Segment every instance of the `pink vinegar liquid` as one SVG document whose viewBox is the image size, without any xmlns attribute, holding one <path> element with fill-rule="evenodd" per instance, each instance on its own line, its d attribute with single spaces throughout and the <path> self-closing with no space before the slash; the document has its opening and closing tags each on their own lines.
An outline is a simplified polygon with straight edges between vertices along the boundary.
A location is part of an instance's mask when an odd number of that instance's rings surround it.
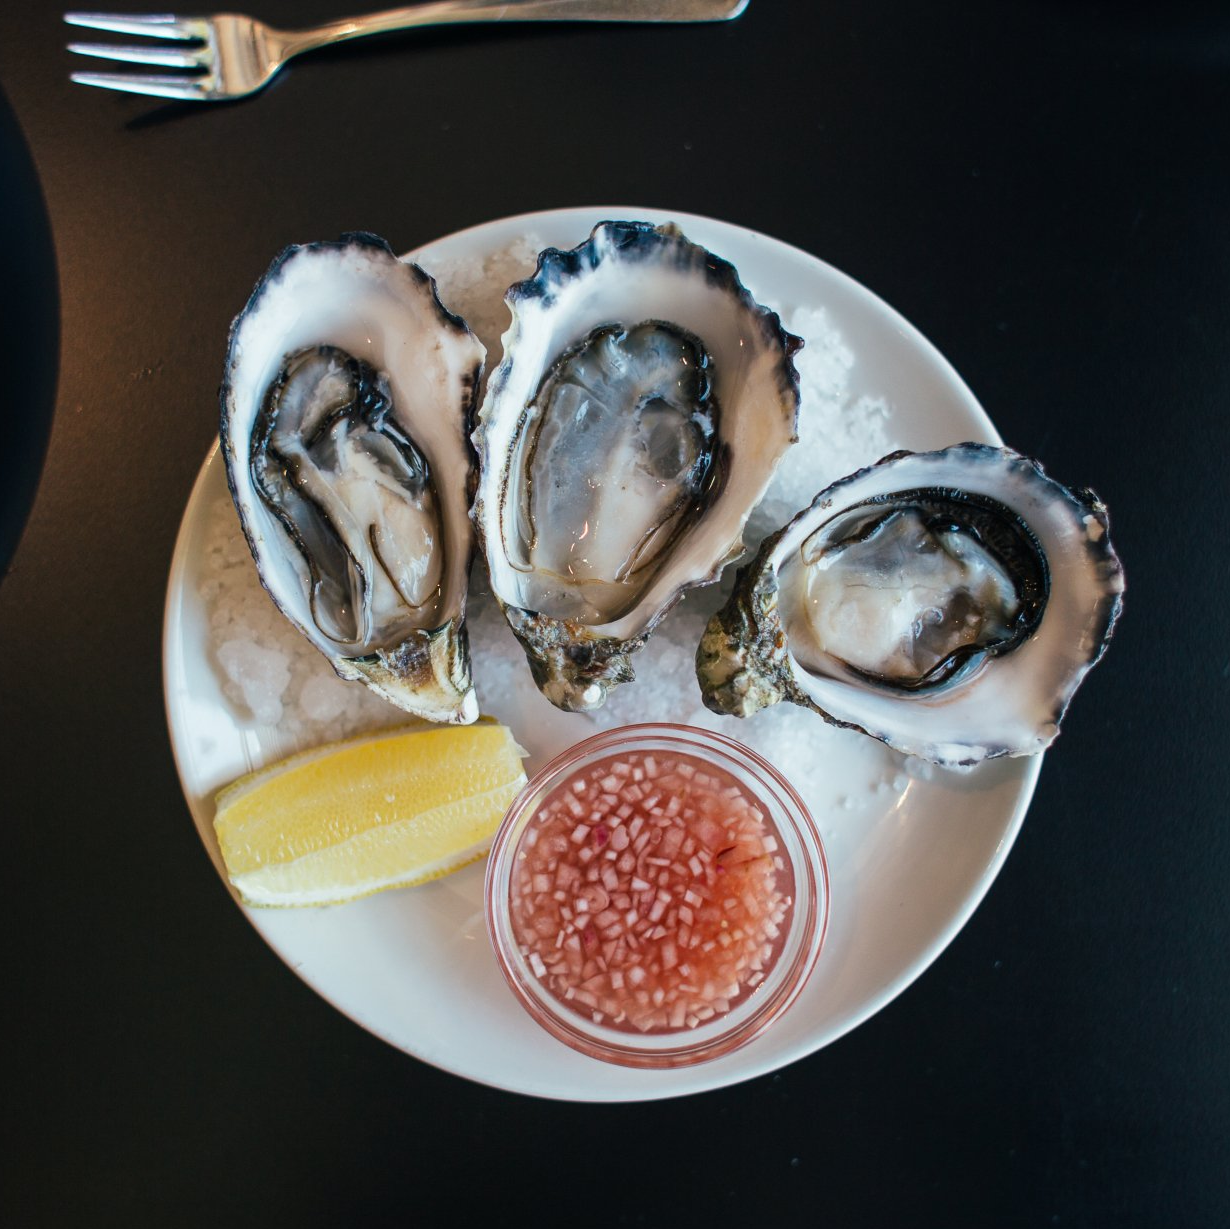
<svg viewBox="0 0 1230 1229">
<path fill-rule="evenodd" d="M 762 982 L 780 953 L 795 892 L 794 878 L 767 810 L 729 771 L 680 752 L 637 751 L 597 760 L 554 788 L 539 807 L 518 845 L 510 892 L 512 930 L 531 971 L 559 1002 L 594 1021 L 619 1030 L 658 1033 L 691 1029 L 731 1010 Z"/>
</svg>

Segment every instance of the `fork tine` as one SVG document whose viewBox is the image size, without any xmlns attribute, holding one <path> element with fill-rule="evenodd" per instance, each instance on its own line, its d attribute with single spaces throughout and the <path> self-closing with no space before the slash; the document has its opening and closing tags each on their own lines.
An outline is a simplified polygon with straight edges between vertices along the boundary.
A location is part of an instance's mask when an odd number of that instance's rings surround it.
<svg viewBox="0 0 1230 1229">
<path fill-rule="evenodd" d="M 70 52 L 109 60 L 170 68 L 189 68 L 202 67 L 201 49 L 190 51 L 152 47 L 122 46 L 86 43 L 74 43 L 67 46 Z"/>
<path fill-rule="evenodd" d="M 202 78 L 131 74 L 112 74 L 79 72 L 71 74 L 71 80 L 75 83 L 120 91 L 187 101 L 200 101 L 211 98 Z"/>
<path fill-rule="evenodd" d="M 70 25 L 109 32 L 163 39 L 205 39 L 207 35 L 207 23 L 202 19 L 177 17 L 173 14 L 157 14 L 145 15 L 69 12 L 64 15 L 64 21 Z"/>
</svg>

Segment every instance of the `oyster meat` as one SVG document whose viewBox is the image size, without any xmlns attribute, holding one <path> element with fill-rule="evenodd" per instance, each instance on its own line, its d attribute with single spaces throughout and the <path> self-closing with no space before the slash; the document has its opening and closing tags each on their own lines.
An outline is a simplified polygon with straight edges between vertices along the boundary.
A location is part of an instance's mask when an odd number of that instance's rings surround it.
<svg viewBox="0 0 1230 1229">
<path fill-rule="evenodd" d="M 861 730 L 900 750 L 950 767 L 968 766 L 996 756 L 1037 754 L 1053 741 L 1068 703 L 1085 674 L 1103 653 L 1121 609 L 1124 576 L 1109 539 L 1106 509 L 1091 491 L 1070 491 L 1046 476 L 1037 463 L 1007 449 L 967 443 L 930 453 L 897 453 L 830 486 L 785 527 L 765 540 L 756 558 L 740 572 L 732 598 L 710 621 L 697 654 L 698 676 L 707 706 L 742 717 L 784 699 L 812 708 L 834 724 Z"/>
<path fill-rule="evenodd" d="M 783 330 L 776 314 L 756 304 L 730 264 L 683 237 L 676 228 L 632 222 L 604 222 L 574 251 L 543 251 L 535 277 L 514 285 L 505 297 L 512 314 L 501 363 L 489 381 L 474 439 L 480 462 L 480 483 L 472 514 L 487 558 L 493 592 L 524 649 L 539 689 L 560 708 L 583 711 L 601 705 L 609 688 L 634 677 L 629 658 L 686 588 L 716 580 L 724 564 L 742 550 L 741 530 L 795 434 L 799 385 L 791 357 L 801 342 Z"/>
<path fill-rule="evenodd" d="M 429 275 L 397 258 L 387 243 L 369 234 L 350 234 L 337 241 L 290 247 L 280 254 L 233 325 L 222 392 L 221 437 L 229 485 L 263 583 L 282 612 L 326 655 L 341 678 L 362 681 L 406 711 L 437 721 L 470 722 L 477 716 L 464 623 L 465 598 L 473 541 L 468 509 L 475 473 L 467 435 L 485 351 L 463 322 L 442 308 Z"/>
</svg>

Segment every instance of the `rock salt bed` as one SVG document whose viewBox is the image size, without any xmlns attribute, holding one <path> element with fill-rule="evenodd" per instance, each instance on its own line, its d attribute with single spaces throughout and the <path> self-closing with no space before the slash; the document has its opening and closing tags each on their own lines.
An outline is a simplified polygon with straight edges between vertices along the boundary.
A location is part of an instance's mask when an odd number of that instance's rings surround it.
<svg viewBox="0 0 1230 1229">
<path fill-rule="evenodd" d="M 282 698 L 291 677 L 287 656 L 276 649 L 262 647 L 252 639 L 238 638 L 226 640 L 218 646 L 217 657 L 230 685 L 229 694 L 243 702 L 259 724 L 277 725 L 283 714 Z M 242 638 L 247 631 L 246 625 L 241 624 L 235 629 Z"/>
<path fill-rule="evenodd" d="M 261 585 L 230 498 L 222 497 L 210 511 L 200 592 L 206 604 L 210 629 L 213 663 L 225 698 L 231 705 L 236 723 L 276 726 L 297 751 L 366 730 L 406 722 L 408 717 L 360 685 L 340 681 L 322 655 L 279 612 Z"/>
<path fill-rule="evenodd" d="M 850 387 L 855 358 L 823 309 L 801 308 L 782 316 L 786 328 L 804 339 L 804 348 L 794 356 L 800 380 L 799 442 L 788 451 L 767 494 L 750 519 L 745 537 L 750 548 L 806 507 L 819 492 L 834 481 L 880 459 L 894 448 L 889 436 L 890 408 L 883 398 L 852 394 Z"/>
<path fill-rule="evenodd" d="M 783 703 L 744 721 L 712 713 L 703 706 L 694 671 L 695 651 L 707 620 L 728 594 L 737 568 L 728 568 L 721 583 L 692 591 L 666 616 L 644 650 L 633 658 L 638 681 L 613 690 L 605 707 L 592 714 L 566 714 L 549 705 L 534 686 L 524 655 L 488 591 L 482 560 L 476 560 L 472 575 L 468 617 L 476 689 L 482 711 L 505 721 L 530 754 L 531 772 L 559 749 L 607 728 L 642 722 L 677 722 L 715 730 L 746 744 L 784 771 L 817 817 L 876 804 L 876 787 L 900 791 L 931 767 L 904 760 L 867 737 L 830 727 L 815 714 Z M 230 501 L 224 497 L 212 511 L 201 591 L 209 611 L 213 663 L 237 724 L 275 725 L 288 752 L 412 720 L 360 684 L 339 680 L 323 656 L 277 610 L 261 586 Z M 807 504 L 826 485 L 892 451 L 890 409 L 883 400 L 851 392 L 855 357 L 821 308 L 780 309 L 786 328 L 804 338 L 805 348 L 795 357 L 801 380 L 800 443 L 789 451 L 744 536 L 750 550 Z M 509 316 L 502 294 L 509 285 L 534 273 L 541 244 L 531 235 L 482 261 L 438 262 L 427 249 L 420 262 L 436 278 L 442 303 L 467 321 L 488 350 L 487 373 L 498 364 Z M 826 782 L 826 766 L 836 762 L 871 786 L 861 797 L 838 791 Z"/>
<path fill-rule="evenodd" d="M 514 283 L 534 275 L 542 243 L 533 235 L 527 235 L 483 260 L 443 261 L 434 258 L 430 248 L 419 255 L 419 264 L 436 279 L 439 298 L 448 309 L 463 318 L 487 350 L 484 379 L 498 363 L 502 354 L 501 337 L 512 321 L 503 298 L 504 291 Z"/>
</svg>

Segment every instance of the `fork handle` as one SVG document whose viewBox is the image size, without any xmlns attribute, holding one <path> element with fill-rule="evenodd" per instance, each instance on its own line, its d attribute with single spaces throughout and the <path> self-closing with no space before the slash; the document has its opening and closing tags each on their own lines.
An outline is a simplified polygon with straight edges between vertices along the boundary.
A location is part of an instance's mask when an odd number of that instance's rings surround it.
<svg viewBox="0 0 1230 1229">
<path fill-rule="evenodd" d="M 436 0 L 427 3 L 341 20 L 310 29 L 286 32 L 288 56 L 349 39 L 417 27 L 484 22 L 561 21 L 646 22 L 693 22 L 726 20 L 740 15 L 749 0 L 528 0 L 499 4 L 484 0 Z"/>
</svg>

